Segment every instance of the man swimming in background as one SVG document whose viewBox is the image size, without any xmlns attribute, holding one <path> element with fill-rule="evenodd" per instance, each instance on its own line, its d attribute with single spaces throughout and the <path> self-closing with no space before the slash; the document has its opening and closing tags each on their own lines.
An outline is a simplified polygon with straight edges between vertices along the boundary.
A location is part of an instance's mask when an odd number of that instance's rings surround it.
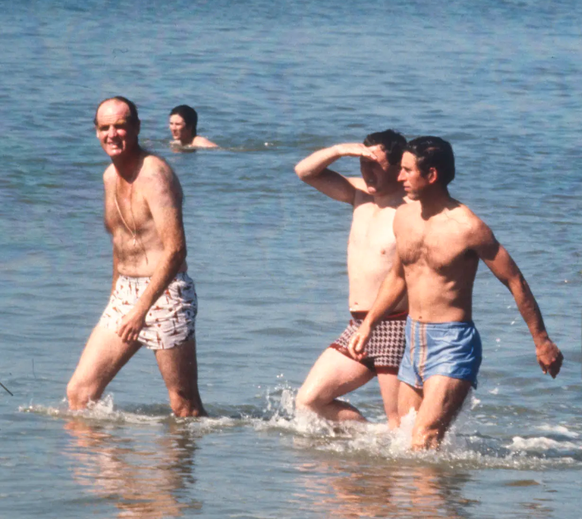
<svg viewBox="0 0 582 519">
<path fill-rule="evenodd" d="M 356 361 L 351 358 L 347 349 L 350 338 L 356 331 L 375 299 L 382 281 L 391 268 L 395 251 L 395 241 L 392 224 L 396 209 L 404 203 L 404 190 L 397 180 L 402 152 L 406 142 L 403 136 L 391 130 L 368 135 L 363 144 L 353 143 L 340 144 L 315 152 L 297 164 L 295 170 L 299 178 L 333 199 L 353 205 L 353 217 L 348 246 L 349 305 L 353 318 L 344 332 L 316 361 L 297 395 L 296 406 L 298 410 L 309 409 L 330 420 L 366 420 L 356 408 L 337 398 L 362 386 L 377 375 L 389 426 L 393 428 L 398 426 L 397 394 L 398 387 L 397 372 L 404 349 L 404 328 L 407 306 L 404 300 L 394 307 L 392 315 L 385 317 L 377 329 L 367 350 L 367 358 Z M 346 156 L 359 157 L 362 177 L 347 178 L 327 168 L 335 161 Z"/>
<path fill-rule="evenodd" d="M 197 135 L 197 130 L 198 116 L 196 111 L 188 105 L 181 105 L 171 109 L 169 121 L 169 127 L 174 139 L 172 143 L 177 148 L 216 148 L 219 146 L 205 137 Z"/>
<path fill-rule="evenodd" d="M 136 107 L 131 101 L 119 96 L 105 100 L 98 106 L 95 117 L 96 136 L 112 162 L 103 175 L 105 190 L 105 226 L 112 236 L 113 254 L 113 277 L 110 301 L 87 343 L 67 388 L 70 409 L 77 410 L 85 408 L 89 402 L 98 400 L 108 384 L 131 357 L 143 346 L 154 350 L 160 371 L 168 389 L 171 408 L 176 416 L 202 416 L 206 414 L 198 391 L 194 320 L 197 312 L 197 299 L 193 281 L 187 274 L 185 237 L 182 219 L 182 190 L 178 179 L 166 162 L 142 149 L 138 142 L 140 123 Z"/>
<path fill-rule="evenodd" d="M 409 301 L 409 314 L 406 327 L 406 349 L 399 372 L 401 383 L 398 405 L 400 416 L 406 415 L 413 407 L 417 412 L 412 437 L 413 449 L 436 448 L 461 407 L 471 386 L 476 387 L 477 375 L 481 361 L 481 342 L 472 320 L 472 292 L 479 259 L 483 260 L 496 277 L 510 290 L 534 340 L 538 362 L 544 372 L 554 377 L 559 373 L 563 358 L 559 349 L 549 338 L 537 303 L 517 265 L 496 239 L 489 227 L 465 206 L 449 196 L 448 186 L 455 176 L 454 154 L 449 143 L 437 137 L 420 137 L 408 143 L 402 158 L 402 166 L 399 178 L 412 202 L 399 208 L 394 219 L 394 231 L 396 238 L 396 253 L 392 269 L 382 284 L 377 298 L 356 334 L 351 339 L 349 349 L 355 359 L 361 358 L 376 326 L 386 312 L 398 307 L 405 293 Z"/>
</svg>

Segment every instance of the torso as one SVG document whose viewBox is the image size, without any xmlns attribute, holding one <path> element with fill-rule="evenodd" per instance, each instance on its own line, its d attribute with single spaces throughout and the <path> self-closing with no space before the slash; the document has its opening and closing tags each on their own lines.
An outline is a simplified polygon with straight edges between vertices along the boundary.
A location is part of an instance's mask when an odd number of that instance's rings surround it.
<svg viewBox="0 0 582 519">
<path fill-rule="evenodd" d="M 117 264 L 117 270 L 119 274 L 134 277 L 151 277 L 164 250 L 163 244 L 157 231 L 147 201 L 147 194 L 146 190 L 148 176 L 156 175 L 156 169 L 161 159 L 148 154 L 144 159 L 138 174 L 133 182 L 126 182 L 117 172 L 114 166 L 110 165 L 104 173 L 105 201 L 104 214 L 104 223 L 107 230 L 112 235 L 113 254 Z M 181 273 L 187 270 L 185 262 L 180 269 Z"/>
<path fill-rule="evenodd" d="M 401 198 L 390 206 L 380 207 L 376 204 L 373 197 L 362 191 L 358 191 L 354 205 L 353 218 L 348 244 L 349 305 L 351 311 L 366 311 L 371 308 L 376 298 L 379 288 L 392 266 L 396 247 L 393 225 L 396 208 L 403 202 Z M 406 310 L 407 305 L 404 299 L 394 311 Z"/>
<path fill-rule="evenodd" d="M 436 322 L 469 321 L 472 317 L 472 290 L 479 259 L 476 252 L 470 248 L 472 230 L 477 217 L 466 207 L 453 200 L 450 207 L 433 216 L 422 218 L 420 202 L 414 202 L 400 209 L 395 221 L 395 231 L 398 242 L 398 253 L 403 265 L 409 300 L 409 314 L 413 319 L 423 322 Z"/>
</svg>

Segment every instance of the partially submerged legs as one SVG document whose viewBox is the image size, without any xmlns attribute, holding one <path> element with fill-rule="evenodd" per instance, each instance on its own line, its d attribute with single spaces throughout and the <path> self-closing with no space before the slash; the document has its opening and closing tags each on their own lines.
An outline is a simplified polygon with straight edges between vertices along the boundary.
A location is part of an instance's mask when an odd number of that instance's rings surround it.
<svg viewBox="0 0 582 519">
<path fill-rule="evenodd" d="M 406 415 L 413 408 L 418 411 L 412 433 L 412 449 L 417 450 L 438 448 L 443 438 L 459 411 L 471 387 L 471 381 L 456 379 L 440 375 L 435 375 L 425 380 L 423 389 L 417 389 L 407 384 L 402 383 L 399 394 L 399 412 L 401 417 Z"/>
<path fill-rule="evenodd" d="M 394 373 L 378 373 L 377 377 L 388 423 L 390 429 L 395 429 L 399 427 L 400 423 L 400 416 L 398 410 L 398 398 L 400 383 L 397 377 L 396 369 Z"/>
<path fill-rule="evenodd" d="M 340 421 L 350 420 L 365 421 L 365 419 L 355 407 L 346 402 L 341 401 L 336 399 L 364 385 L 374 377 L 374 373 L 365 366 L 331 348 L 327 348 L 321 355 L 315 363 L 298 393 L 296 401 L 297 410 L 310 410 L 329 420 Z"/>
<path fill-rule="evenodd" d="M 198 381 L 196 351 L 195 340 L 193 339 L 180 346 L 165 350 L 154 350 L 159 368 L 169 393 L 170 404 L 175 415 L 180 417 L 195 416 L 207 416 L 201 400 L 198 388 Z"/>
<path fill-rule="evenodd" d="M 98 401 L 106 387 L 126 363 L 140 348 L 140 343 L 126 343 L 113 331 L 97 326 L 93 331 L 82 354 L 76 369 L 67 387 L 67 394 L 70 410 L 83 410 L 90 401 Z M 206 416 L 198 391 L 195 341 L 191 340 L 175 348 L 155 351 L 159 368 L 168 389 L 171 407 L 176 416 Z"/>
<path fill-rule="evenodd" d="M 106 387 L 125 364 L 141 348 L 138 343 L 124 343 L 119 336 L 112 331 L 102 327 L 98 326 L 92 332 L 73 375 L 67 386 L 67 395 L 70 409 L 75 410 L 84 409 L 90 401 L 98 401 Z"/>
</svg>

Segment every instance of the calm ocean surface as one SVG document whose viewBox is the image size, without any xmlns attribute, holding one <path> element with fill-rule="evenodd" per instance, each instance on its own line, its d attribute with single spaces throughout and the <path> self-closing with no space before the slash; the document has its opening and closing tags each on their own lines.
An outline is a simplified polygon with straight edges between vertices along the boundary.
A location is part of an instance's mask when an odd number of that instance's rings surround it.
<svg viewBox="0 0 582 519">
<path fill-rule="evenodd" d="M 0 518 L 101 518 L 318 518 L 323 517 L 582 518 L 581 325 L 582 249 L 582 7 L 578 1 L 494 0 L 485 4 L 463 0 L 440 4 L 423 0 L 342 4 L 332 1 L 119 1 L 1 1 L 0 18 L 0 202 L 0 380 L 15 396 L 0 389 Z M 345 256 L 351 208 L 325 198 L 295 178 L 292 166 L 311 151 L 340 142 L 362 140 L 366 133 L 396 127 L 408 137 L 434 133 L 452 141 L 459 171 L 450 191 L 487 222 L 521 267 L 540 304 L 550 333 L 567 358 L 557 380 L 543 376 L 536 362 L 533 343 L 509 293 L 482 264 L 475 287 L 475 317 L 486 352 L 479 383 L 439 454 L 409 452 L 410 420 L 395 434 L 388 433 L 376 381 L 348 397 L 372 423 L 340 430 L 323 421 L 295 418 L 293 398 L 316 357 L 343 329 L 348 318 Z M 102 224 L 102 173 L 108 161 L 95 138 L 91 120 L 99 100 L 119 93 L 135 101 L 141 113 L 141 143 L 168 160 L 183 182 L 190 271 L 196 281 L 200 304 L 197 329 L 201 395 L 212 418 L 197 421 L 172 418 L 164 386 L 151 352 L 141 351 L 109 386 L 105 400 L 91 411 L 77 415 L 67 412 L 65 389 L 86 339 L 109 298 L 112 250 Z M 201 133 L 224 148 L 177 155 L 169 150 L 168 110 L 183 102 L 199 109 Z M 358 175 L 358 160 L 342 158 L 336 169 L 348 175 Z"/>
</svg>

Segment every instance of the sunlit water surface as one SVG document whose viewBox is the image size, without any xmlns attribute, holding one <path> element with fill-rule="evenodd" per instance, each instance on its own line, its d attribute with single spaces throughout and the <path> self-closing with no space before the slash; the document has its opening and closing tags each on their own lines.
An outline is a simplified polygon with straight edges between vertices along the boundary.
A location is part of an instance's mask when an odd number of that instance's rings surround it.
<svg viewBox="0 0 582 519">
<path fill-rule="evenodd" d="M 582 518 L 579 503 L 582 464 L 580 299 L 582 226 L 580 129 L 582 88 L 581 7 L 575 2 L 498 1 L 481 6 L 468 2 L 371 2 L 345 5 L 330 1 L 282 3 L 253 0 L 246 2 L 78 2 L 8 3 L 1 11 L 0 154 L 1 345 L 0 380 L 14 395 L 0 391 L 0 517 L 179 517 L 238 518 L 473 517 Z M 475 288 L 475 320 L 483 338 L 485 355 L 478 390 L 471 395 L 440 453 L 412 453 L 408 448 L 413 415 L 395 433 L 388 432 L 376 381 L 348 397 L 370 419 L 370 424 L 342 427 L 295 413 L 292 400 L 317 355 L 342 331 L 348 318 L 345 255 L 351 208 L 326 199 L 294 177 L 293 164 L 316 149 L 344 141 L 360 141 L 368 133 L 391 127 L 407 135 L 438 134 L 453 142 L 459 171 L 450 191 L 485 220 L 519 263 L 540 303 L 551 337 L 562 347 L 567 361 L 556 381 L 543 376 L 536 363 L 532 341 L 508 291 L 482 265 Z M 109 386 L 106 398 L 86 413 L 68 413 L 64 390 L 85 342 L 109 297 L 112 251 L 102 224 L 102 172 L 108 163 L 95 138 L 91 121 L 98 101 L 118 93 L 135 100 L 141 112 L 143 145 L 167 159 L 180 177 L 186 197 L 184 210 L 191 272 L 201 301 L 197 328 L 201 392 L 211 418 L 200 420 L 174 419 L 152 353 L 141 351 Z M 201 134 L 219 143 L 223 149 L 177 155 L 170 150 L 167 117 L 172 106 L 186 102 L 198 108 Z M 358 161 L 345 158 L 335 166 L 344 174 L 357 175 Z"/>
</svg>

